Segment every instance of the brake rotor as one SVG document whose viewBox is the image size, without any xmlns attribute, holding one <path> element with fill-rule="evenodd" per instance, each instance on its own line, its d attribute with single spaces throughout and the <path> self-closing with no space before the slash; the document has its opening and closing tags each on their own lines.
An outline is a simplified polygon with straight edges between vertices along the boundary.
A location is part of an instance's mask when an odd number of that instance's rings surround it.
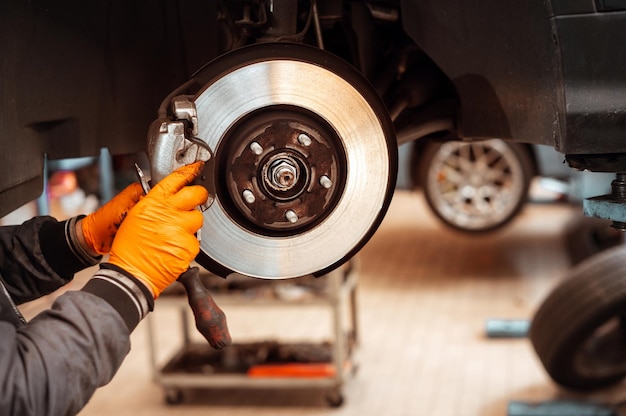
<svg viewBox="0 0 626 416">
<path fill-rule="evenodd" d="M 391 122 L 385 108 L 377 94 L 355 69 L 339 59 L 321 50 L 300 44 L 258 44 L 237 50 L 212 61 L 195 76 L 204 86 L 193 99 L 198 115 L 198 138 L 206 142 L 216 155 L 205 168 L 206 186 L 215 197 L 215 202 L 204 214 L 200 254 L 196 260 L 207 269 L 221 276 L 236 273 L 259 278 L 274 279 L 323 274 L 337 267 L 354 255 L 369 239 L 382 220 L 392 196 L 397 168 L 397 148 Z"/>
</svg>

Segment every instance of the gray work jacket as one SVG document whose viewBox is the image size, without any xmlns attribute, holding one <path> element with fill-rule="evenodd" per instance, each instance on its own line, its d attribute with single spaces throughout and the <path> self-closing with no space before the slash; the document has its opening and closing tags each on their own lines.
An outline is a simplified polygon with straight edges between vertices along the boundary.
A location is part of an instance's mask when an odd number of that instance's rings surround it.
<svg viewBox="0 0 626 416">
<path fill-rule="evenodd" d="M 29 322 L 25 321 L 16 306 L 54 291 L 70 281 L 76 272 L 99 261 L 80 249 L 74 230 L 76 218 L 61 222 L 49 217 L 37 217 L 18 226 L 0 227 L 0 415 L 72 415 L 78 413 L 88 401 L 96 389 L 110 381 L 130 349 L 130 333 L 153 306 L 153 299 L 147 288 L 125 272 L 112 265 L 102 264 L 100 268 L 81 290 L 67 292 L 59 297 L 49 310 L 45 310 Z"/>
</svg>

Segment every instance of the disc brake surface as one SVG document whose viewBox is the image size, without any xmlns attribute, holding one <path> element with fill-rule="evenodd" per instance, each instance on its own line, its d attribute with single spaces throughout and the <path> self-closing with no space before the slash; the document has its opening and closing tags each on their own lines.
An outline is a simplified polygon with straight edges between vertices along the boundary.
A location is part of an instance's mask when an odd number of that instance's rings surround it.
<svg viewBox="0 0 626 416">
<path fill-rule="evenodd" d="M 378 98 L 351 67 L 318 50 L 300 45 L 261 45 L 242 49 L 216 60 L 197 76 L 203 86 L 192 96 L 182 95 L 172 98 L 170 117 L 157 119 L 150 128 L 148 151 L 153 180 L 163 178 L 177 166 L 204 158 L 208 159 L 201 182 L 215 199 L 211 208 L 205 211 L 200 254 L 196 260 L 207 269 L 223 277 L 233 273 L 268 279 L 287 278 L 326 272 L 340 265 L 362 247 L 380 223 L 388 205 L 394 185 L 396 163 L 391 124 Z"/>
</svg>

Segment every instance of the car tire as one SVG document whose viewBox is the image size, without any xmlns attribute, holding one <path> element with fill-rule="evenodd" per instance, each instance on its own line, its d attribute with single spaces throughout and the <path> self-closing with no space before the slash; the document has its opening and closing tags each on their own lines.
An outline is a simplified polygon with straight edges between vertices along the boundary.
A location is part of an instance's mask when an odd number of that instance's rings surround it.
<svg viewBox="0 0 626 416">
<path fill-rule="evenodd" d="M 471 233 L 480 233 L 496 230 L 508 224 L 519 212 L 527 200 L 528 191 L 534 170 L 532 154 L 525 145 L 509 142 L 499 139 L 492 139 L 483 141 L 465 142 L 459 140 L 431 141 L 427 143 L 414 161 L 414 176 L 423 190 L 427 204 L 434 214 L 446 225 L 456 230 Z"/>
<path fill-rule="evenodd" d="M 568 278 L 554 289 L 539 307 L 532 321 L 529 333 L 530 341 L 547 372 L 555 382 L 567 388 L 581 390 L 588 390 L 604 387 L 619 381 L 626 376 L 626 323 L 624 319 L 626 310 L 626 247 L 618 246 L 604 251 L 584 261 L 573 268 Z"/>
</svg>

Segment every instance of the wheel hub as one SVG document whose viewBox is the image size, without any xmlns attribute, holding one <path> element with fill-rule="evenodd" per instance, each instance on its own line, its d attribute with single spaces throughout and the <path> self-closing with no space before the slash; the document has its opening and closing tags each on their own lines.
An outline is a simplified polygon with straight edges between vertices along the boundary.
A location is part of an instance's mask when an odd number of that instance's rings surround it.
<svg viewBox="0 0 626 416">
<path fill-rule="evenodd" d="M 281 106 L 253 113 L 238 122 L 229 132 L 230 139 L 218 153 L 223 156 L 220 160 L 220 171 L 226 172 L 217 191 L 229 215 L 244 228 L 267 235 L 282 235 L 314 225 L 328 215 L 342 190 L 344 181 L 340 179 L 344 174 L 346 161 L 345 154 L 337 136 L 332 131 L 329 126 L 313 114 L 300 109 Z"/>
<path fill-rule="evenodd" d="M 292 189 L 297 182 L 298 182 L 300 170 L 295 159 L 291 157 L 285 152 L 281 154 L 270 164 L 266 164 L 263 169 L 264 173 L 263 178 L 265 184 L 278 191 L 286 191 Z"/>
</svg>

